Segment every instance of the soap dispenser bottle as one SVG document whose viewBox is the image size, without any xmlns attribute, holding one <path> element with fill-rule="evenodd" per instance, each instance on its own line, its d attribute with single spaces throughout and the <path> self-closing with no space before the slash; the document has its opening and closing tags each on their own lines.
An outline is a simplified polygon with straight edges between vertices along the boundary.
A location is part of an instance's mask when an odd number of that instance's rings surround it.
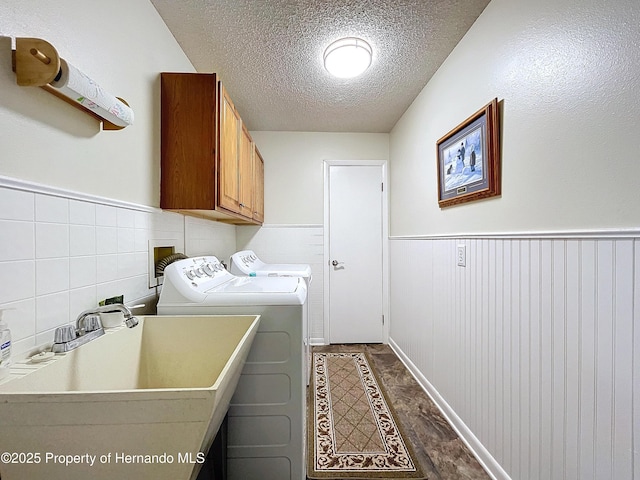
<svg viewBox="0 0 640 480">
<path fill-rule="evenodd" d="M 0 380 L 8 376 L 10 371 L 11 357 L 11 333 L 7 324 L 3 317 L 4 310 L 0 308 Z"/>
</svg>

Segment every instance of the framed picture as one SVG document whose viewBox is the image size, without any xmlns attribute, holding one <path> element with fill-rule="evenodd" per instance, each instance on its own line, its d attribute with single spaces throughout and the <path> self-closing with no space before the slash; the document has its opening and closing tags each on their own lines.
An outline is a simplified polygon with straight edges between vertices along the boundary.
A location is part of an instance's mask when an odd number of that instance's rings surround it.
<svg viewBox="0 0 640 480">
<path fill-rule="evenodd" d="M 498 102 L 496 98 L 437 141 L 438 187 L 438 201 L 440 208 L 500 195 L 501 186 L 500 165 Z"/>
</svg>

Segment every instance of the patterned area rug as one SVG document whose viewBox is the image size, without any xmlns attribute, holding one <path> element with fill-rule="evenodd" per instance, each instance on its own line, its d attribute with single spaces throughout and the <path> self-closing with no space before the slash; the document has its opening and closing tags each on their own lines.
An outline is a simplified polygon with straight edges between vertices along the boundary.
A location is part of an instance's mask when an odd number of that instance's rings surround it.
<svg viewBox="0 0 640 480">
<path fill-rule="evenodd" d="M 393 478 L 424 478 L 417 463 L 412 457 L 410 446 L 404 441 L 390 406 L 370 366 L 364 353 L 313 353 L 313 377 L 310 406 L 313 410 L 310 416 L 309 441 L 309 466 L 307 475 L 309 479 L 346 478 L 370 479 Z"/>
</svg>

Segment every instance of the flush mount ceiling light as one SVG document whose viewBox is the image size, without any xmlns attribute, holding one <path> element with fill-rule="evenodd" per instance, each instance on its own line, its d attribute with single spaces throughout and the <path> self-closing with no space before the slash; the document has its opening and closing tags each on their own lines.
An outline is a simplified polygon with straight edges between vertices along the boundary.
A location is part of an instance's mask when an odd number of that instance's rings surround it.
<svg viewBox="0 0 640 480">
<path fill-rule="evenodd" d="M 333 75 L 340 78 L 352 78 L 361 74 L 370 66 L 372 58 L 372 50 L 370 45 L 365 41 L 361 39 L 353 37 L 346 37 L 338 40 L 330 44 L 324 52 L 324 67 Z"/>
</svg>

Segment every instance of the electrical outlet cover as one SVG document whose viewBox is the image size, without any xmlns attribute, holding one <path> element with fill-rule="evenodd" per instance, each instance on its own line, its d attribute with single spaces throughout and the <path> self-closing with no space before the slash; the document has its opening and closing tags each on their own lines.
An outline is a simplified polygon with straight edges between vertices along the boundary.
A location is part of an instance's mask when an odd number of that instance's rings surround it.
<svg viewBox="0 0 640 480">
<path fill-rule="evenodd" d="M 463 267 L 467 266 L 466 265 L 466 245 L 458 245 L 457 248 L 457 265 Z"/>
</svg>

